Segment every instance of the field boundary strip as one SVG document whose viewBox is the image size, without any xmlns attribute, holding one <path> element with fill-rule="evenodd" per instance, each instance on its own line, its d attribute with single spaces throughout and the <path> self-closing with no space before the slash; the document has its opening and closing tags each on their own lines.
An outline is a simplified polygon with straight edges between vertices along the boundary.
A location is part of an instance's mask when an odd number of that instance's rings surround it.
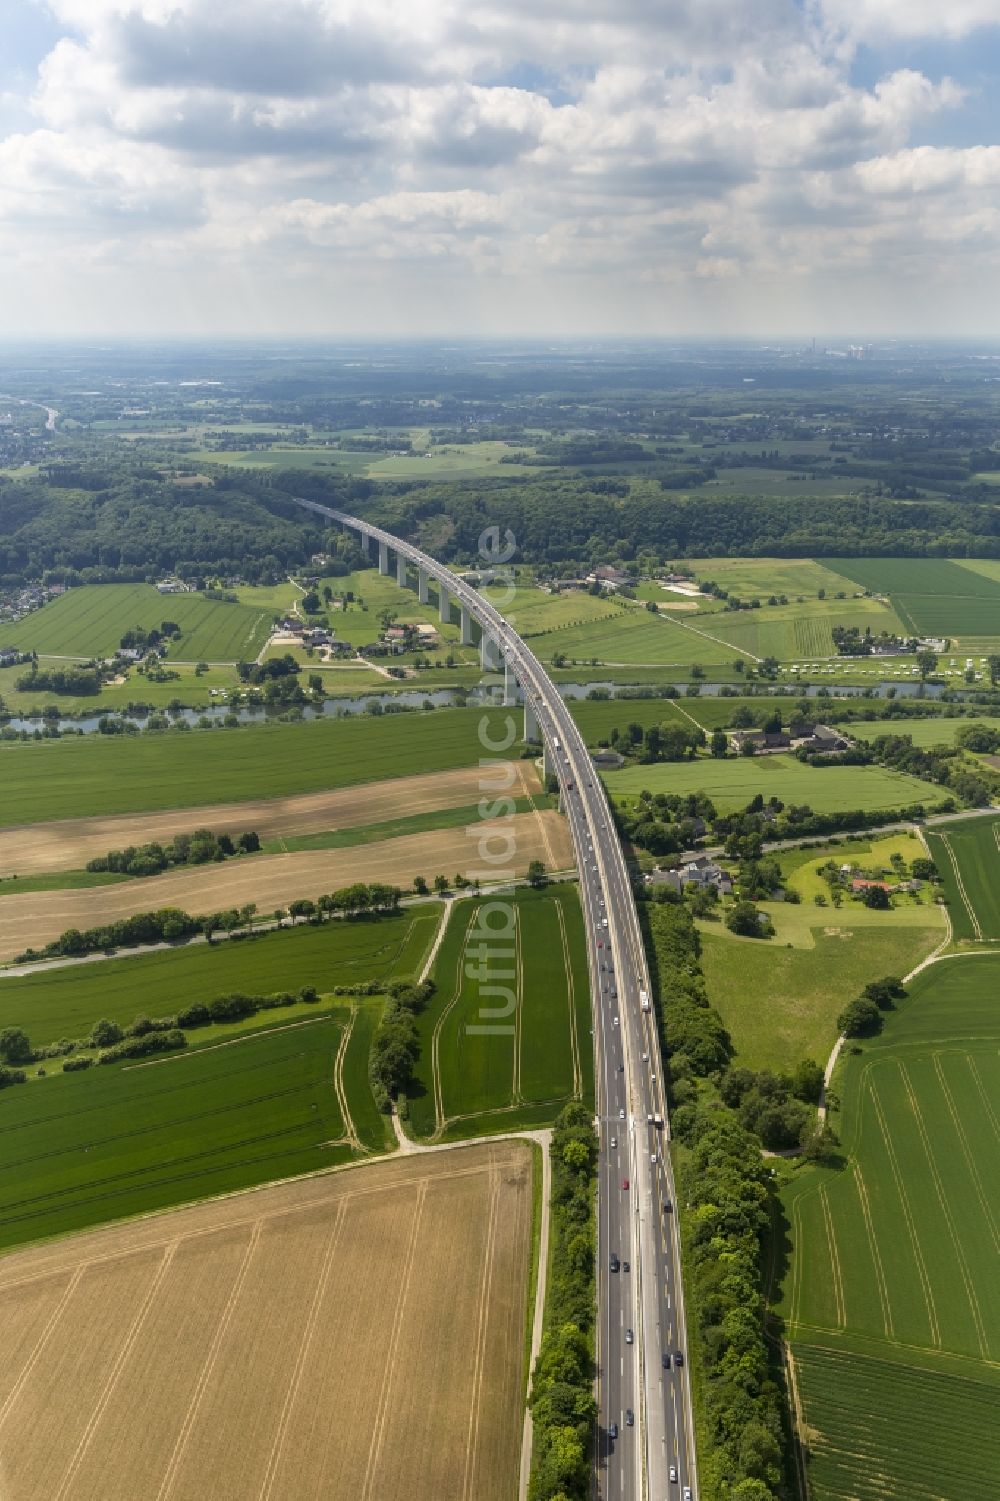
<svg viewBox="0 0 1000 1501">
<path fill-rule="evenodd" d="M 959 892 L 967 913 L 977 941 L 984 941 L 982 931 L 976 911 L 967 894 L 962 877 L 958 860 L 947 834 L 943 831 L 936 831 L 936 835 L 940 840 L 948 855 Z"/>
<path fill-rule="evenodd" d="M 567 1002 L 569 1009 L 570 1043 L 573 1071 L 573 1088 L 574 1098 L 582 1098 L 583 1084 L 576 1011 L 575 985 L 568 937 L 562 901 L 557 897 L 554 903 L 558 919 L 567 983 Z"/>
<path fill-rule="evenodd" d="M 981 1180 L 974 1156 L 971 1151 L 967 1135 L 956 1107 L 941 1063 L 942 1051 L 936 1050 L 933 1054 L 933 1066 L 953 1124 L 959 1143 L 982 1209 L 989 1226 L 995 1249 L 1000 1253 L 1000 1236 L 993 1211 Z M 962 1054 L 962 1058 L 968 1058 L 968 1054 Z"/>
<path fill-rule="evenodd" d="M 82 1262 L 74 1269 L 61 1296 L 49 1317 L 18 1377 L 0 1410 L 0 1428 L 4 1424 L 12 1408 L 22 1392 L 82 1278 L 85 1270 L 92 1263 Z M 40 1279 L 31 1278 L 25 1280 L 32 1281 Z"/>
<path fill-rule="evenodd" d="M 873 1065 L 869 1063 L 865 1067 L 862 1087 L 867 1090 L 876 1113 L 907 1228 L 916 1266 L 924 1297 L 931 1337 L 934 1348 L 941 1349 L 941 1340 L 933 1292 L 916 1229 L 911 1206 L 905 1187 L 894 1145 L 875 1085 L 870 1076 Z"/>
<path fill-rule="evenodd" d="M 336 1219 L 330 1233 L 299 1348 L 272 1445 L 260 1493 L 260 1501 L 269 1501 L 279 1467 L 293 1408 L 297 1399 L 307 1361 L 310 1354 L 320 1310 L 328 1285 L 347 1212 L 347 1198 L 338 1203 Z"/>
<path fill-rule="evenodd" d="M 491 1149 L 489 1174 L 490 1188 L 490 1199 L 487 1232 L 484 1253 L 484 1280 L 478 1307 L 474 1362 L 463 1480 L 462 1501 L 476 1501 L 472 1487 L 474 1480 L 474 1461 L 478 1440 L 481 1395 L 485 1362 L 486 1340 L 491 1308 L 491 1294 L 494 1271 L 496 1236 L 501 1182 Z"/>
<path fill-rule="evenodd" d="M 970 1054 L 965 1054 L 975 1084 L 986 1112 L 998 1141 L 1000 1141 L 1000 1122 L 995 1112 L 987 1090 L 984 1085 L 975 1060 Z"/>
<path fill-rule="evenodd" d="M 868 1237 L 883 1316 L 884 1333 L 888 1339 L 894 1339 L 894 1330 L 889 1292 L 877 1236 L 872 1217 L 869 1196 L 859 1161 L 854 1162 L 854 1177 L 858 1198 Z"/>
<path fill-rule="evenodd" d="M 377 1468 L 380 1458 L 389 1406 L 389 1398 L 396 1367 L 398 1348 L 403 1322 L 403 1314 L 411 1280 L 419 1229 L 428 1192 L 428 1179 L 421 1182 L 416 1195 L 406 1252 L 398 1289 L 391 1332 L 384 1359 L 385 1377 L 381 1386 L 360 1501 L 371 1501 Z"/>
<path fill-rule="evenodd" d="M 240 1267 L 232 1283 L 227 1301 L 215 1330 L 209 1349 L 203 1363 L 155 1500 L 165 1501 L 173 1487 L 197 1416 L 197 1412 L 209 1383 L 223 1342 L 244 1287 L 251 1263 L 263 1232 L 264 1220 L 258 1217 L 253 1221 L 252 1229 Z"/>
<path fill-rule="evenodd" d="M 180 1241 L 176 1240 L 167 1244 L 141 1303 L 123 1340 L 120 1345 L 102 1390 L 52 1501 L 63 1501 L 83 1462 L 94 1435 L 115 1392 L 124 1367 L 135 1345 L 161 1286 L 172 1265 Z"/>
<path fill-rule="evenodd" d="M 834 1293 L 837 1309 L 838 1327 L 845 1328 L 847 1323 L 843 1281 L 832 1215 L 825 1184 L 819 1189 L 819 1197 L 823 1215 L 830 1259 Z"/>
<path fill-rule="evenodd" d="M 348 1023 L 343 1027 L 334 1062 L 333 1075 L 334 1088 L 341 1113 L 344 1137 L 352 1149 L 364 1155 L 368 1153 L 368 1148 L 360 1141 L 349 1109 L 344 1082 L 344 1060 L 358 1014 L 358 1007 L 356 1001 L 351 1005 Z"/>
<path fill-rule="evenodd" d="M 432 1076 L 435 1110 L 435 1129 L 431 1140 L 438 1141 L 447 1124 L 443 1103 L 443 1090 L 440 1060 L 440 1040 L 445 1021 L 461 998 L 461 978 L 469 942 L 469 935 L 474 907 L 470 912 L 456 960 L 452 996 L 436 1021 L 432 1035 Z"/>
<path fill-rule="evenodd" d="M 910 1076 L 903 1062 L 897 1058 L 896 1063 L 910 1106 L 936 1192 L 943 1221 L 950 1237 L 966 1293 L 975 1327 L 981 1355 L 984 1360 L 989 1358 L 989 1347 L 982 1318 L 982 1312 L 973 1284 L 965 1254 L 946 1195 L 944 1186 L 917 1096 L 913 1088 Z"/>
<path fill-rule="evenodd" d="M 518 1106 L 524 1105 L 521 1089 L 521 1054 L 524 1034 L 523 1017 L 524 991 L 524 949 L 520 909 L 516 905 L 513 909 L 514 917 L 514 937 L 516 957 L 516 981 L 515 1034 L 513 1052 L 513 1071 L 511 1104 Z"/>
</svg>

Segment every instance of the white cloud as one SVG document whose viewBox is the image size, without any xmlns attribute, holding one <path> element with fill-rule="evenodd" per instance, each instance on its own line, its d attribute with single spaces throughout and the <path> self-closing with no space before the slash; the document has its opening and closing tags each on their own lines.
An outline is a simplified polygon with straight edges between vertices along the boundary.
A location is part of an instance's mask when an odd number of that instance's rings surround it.
<svg viewBox="0 0 1000 1501">
<path fill-rule="evenodd" d="M 591 275 L 625 287 L 726 285 L 728 298 L 756 279 L 870 273 L 889 278 L 895 265 L 935 276 L 942 243 L 979 265 L 991 262 L 999 146 L 927 146 L 936 118 L 963 106 L 961 84 L 900 66 L 866 87 L 851 77 L 852 52 L 864 38 L 965 34 L 990 18 L 997 0 L 956 0 L 944 11 L 918 0 L 817 0 L 804 11 L 792 0 L 551 0 L 214 0 L 49 0 L 68 32 L 43 62 L 30 103 L 38 127 L 0 141 L 0 237 L 29 263 L 113 262 L 142 246 L 145 261 L 202 279 L 223 266 L 263 289 L 314 278 L 332 285 L 365 266 L 398 289 L 446 265 L 503 306 L 513 284 L 575 282 Z"/>
</svg>

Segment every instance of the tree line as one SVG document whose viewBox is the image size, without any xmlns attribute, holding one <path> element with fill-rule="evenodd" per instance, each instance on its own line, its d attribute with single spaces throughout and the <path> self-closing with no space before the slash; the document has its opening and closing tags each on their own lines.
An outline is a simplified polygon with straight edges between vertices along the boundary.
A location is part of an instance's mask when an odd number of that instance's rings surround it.
<svg viewBox="0 0 1000 1501">
<path fill-rule="evenodd" d="M 218 834 L 204 827 L 190 834 L 179 834 L 166 846 L 155 840 L 141 846 L 131 846 L 92 858 L 86 864 L 87 872 L 108 872 L 140 877 L 158 874 L 171 866 L 195 865 L 222 861 L 233 856 L 260 851 L 261 845 L 258 833 L 246 830 L 234 839 L 226 832 Z"/>
</svg>

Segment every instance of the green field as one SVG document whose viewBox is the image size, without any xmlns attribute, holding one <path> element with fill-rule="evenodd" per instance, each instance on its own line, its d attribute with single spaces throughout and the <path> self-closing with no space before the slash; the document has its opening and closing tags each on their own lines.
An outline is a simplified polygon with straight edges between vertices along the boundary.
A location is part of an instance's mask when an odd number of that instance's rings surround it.
<svg viewBox="0 0 1000 1501">
<path fill-rule="evenodd" d="M 812 599 L 801 605 L 795 603 L 775 606 L 762 605 L 760 609 L 722 612 L 714 616 L 708 629 L 730 644 L 757 657 L 772 656 L 781 660 L 832 657 L 836 652 L 832 634 L 833 626 L 869 628 L 876 634 L 881 631 L 903 633 L 903 624 L 891 609 L 873 599 L 827 600 Z"/>
<path fill-rule="evenodd" d="M 744 806 L 760 792 L 766 800 L 774 795 L 786 804 L 806 804 L 817 812 L 834 812 L 852 809 L 891 809 L 919 802 L 930 808 L 941 800 L 941 789 L 908 775 L 876 766 L 849 766 L 811 767 L 786 754 L 715 760 L 702 756 L 692 761 L 633 766 L 602 774 L 610 796 L 620 801 L 636 797 L 643 790 L 684 794 L 704 791 L 722 811 Z"/>
<path fill-rule="evenodd" d="M 699 924 L 702 946 L 701 962 L 711 1003 L 719 1012 L 734 1042 L 739 1066 L 791 1071 L 802 1058 L 810 1057 L 824 1065 L 837 1036 L 836 1017 L 873 977 L 906 973 L 940 941 L 943 930 L 929 919 L 917 927 L 892 921 L 891 914 L 881 913 L 882 923 L 853 924 L 856 909 L 824 912 L 822 922 L 814 907 L 788 909 L 802 914 L 811 925 L 810 945 L 785 946 L 786 940 L 738 940 L 721 929 L 721 924 Z"/>
<path fill-rule="evenodd" d="M 313 985 L 322 994 L 336 985 L 419 974 L 434 936 L 442 908 L 435 901 L 374 922 L 334 922 L 258 934 L 254 939 L 191 945 L 167 951 L 51 969 L 26 976 L 0 978 L 0 1027 L 23 1026 L 37 1047 L 65 1038 L 83 1038 L 101 1016 L 127 1025 L 140 1013 L 156 1017 L 176 1014 L 182 1006 L 234 991 L 263 995 Z M 233 1036 L 231 1025 L 212 1029 L 222 1038 Z"/>
<path fill-rule="evenodd" d="M 587 662 L 596 659 L 599 663 L 673 665 L 729 663 L 735 655 L 733 647 L 712 638 L 719 617 L 699 618 L 697 629 L 665 614 L 654 615 L 643 609 L 634 606 L 609 620 L 551 630 L 532 638 L 532 647 L 543 661 L 549 661 L 554 653 L 560 652 L 570 659 Z"/>
<path fill-rule="evenodd" d="M 169 656 L 180 660 L 218 662 L 253 659 L 265 641 L 273 618 L 271 609 L 209 600 L 198 594 L 161 595 L 151 584 L 115 584 L 76 587 L 16 624 L 0 628 L 0 645 L 12 644 L 43 656 L 91 657 L 112 655 L 125 632 L 132 627 L 158 628 L 164 620 L 174 621 L 181 627 L 182 635 L 170 645 Z"/>
<path fill-rule="evenodd" d="M 868 741 L 882 735 L 905 735 L 911 738 L 915 746 L 923 748 L 940 745 L 954 746 L 960 729 L 973 725 L 1000 730 L 1000 719 L 957 717 L 938 715 L 920 718 L 860 721 L 843 725 L 844 732 L 855 739 Z"/>
<path fill-rule="evenodd" d="M 928 846 L 941 874 L 956 941 L 1000 941 L 1000 814 L 954 821 L 926 831 Z"/>
<path fill-rule="evenodd" d="M 711 581 L 742 599 L 762 598 L 784 595 L 793 601 L 801 596 L 815 601 L 821 588 L 830 596 L 845 588 L 844 578 L 823 563 L 810 559 L 758 558 L 735 558 L 706 558 L 685 560 L 697 579 Z"/>
<path fill-rule="evenodd" d="M 129 666 L 123 683 L 106 683 L 97 695 L 78 696 L 35 690 L 19 691 L 14 684 L 27 672 L 24 666 L 0 669 L 0 694 L 9 712 L 27 715 L 54 704 L 64 715 L 90 715 L 121 711 L 130 704 L 139 702 L 161 709 L 176 701 L 187 707 L 202 708 L 223 701 L 209 693 L 213 687 L 236 691 L 240 686 L 234 666 L 214 665 L 200 675 L 196 675 L 194 664 L 171 662 L 168 670 L 179 675 L 162 682 L 152 681 Z M 375 687 L 384 688 L 385 680 L 376 678 Z M 42 661 L 41 666 L 59 664 Z"/>
<path fill-rule="evenodd" d="M 579 590 L 552 593 L 522 582 L 513 588 L 503 585 L 483 587 L 480 591 L 504 616 L 524 638 L 531 638 L 546 632 L 571 628 L 602 620 L 618 620 L 627 608 L 614 598 L 596 597 Z"/>
<path fill-rule="evenodd" d="M 920 634 L 951 636 L 995 636 L 1000 626 L 1000 581 L 961 563 L 942 559 L 880 559 L 830 559 L 830 567 L 852 582 L 875 592 L 889 595 L 896 611 L 907 630 Z"/>
<path fill-rule="evenodd" d="M 593 1097 L 590 1001 L 582 916 L 575 887 L 561 885 L 540 893 L 521 891 L 502 899 L 515 925 L 509 956 L 490 943 L 489 975 L 481 979 L 468 971 L 476 962 L 467 950 L 482 941 L 476 930 L 477 916 L 487 904 L 470 899 L 456 904 L 434 966 L 436 997 L 420 1018 L 421 1055 L 409 1104 L 416 1135 L 458 1137 L 551 1122 L 566 1099 Z M 509 988 L 509 997 L 489 994 L 492 986 Z M 486 920 L 499 925 L 500 918 L 488 915 Z"/>
<path fill-rule="evenodd" d="M 0 772 L 4 793 L 0 809 L 0 824 L 6 825 L 93 814 L 140 811 L 281 796 L 476 764 L 482 752 L 479 729 L 485 713 L 478 709 L 449 709 L 408 715 L 402 723 L 394 717 L 329 719 L 297 724 L 269 724 L 226 731 L 116 737 L 97 735 L 43 743 L 0 743 Z M 494 710 L 485 716 L 498 743 L 504 732 L 506 711 Z M 520 736 L 520 714 L 510 711 Z"/>
<path fill-rule="evenodd" d="M 991 1501 L 1000 1491 L 1000 1428 L 989 1416 L 1000 1395 L 1000 1283 L 995 1274 L 1000 1235 L 1000 1133 L 995 1102 L 1000 1084 L 1000 1017 L 996 1005 L 1000 955 L 943 960 L 920 974 L 880 1035 L 849 1056 L 836 1080 L 843 1105 L 835 1120 L 846 1161 L 841 1167 L 804 1167 L 794 1171 L 783 1195 L 792 1248 L 791 1268 L 783 1279 L 779 1308 L 801 1372 L 811 1491 L 817 1501 L 912 1501 Z"/>
<path fill-rule="evenodd" d="M 6 1247 L 90 1225 L 333 1165 L 352 1158 L 331 1081 L 334 1056 L 350 1012 L 342 1008 L 282 1029 L 282 1024 L 244 1035 L 230 1045 L 199 1047 L 146 1066 L 115 1064 L 5 1090 L 0 1123 L 0 1246 Z"/>
</svg>

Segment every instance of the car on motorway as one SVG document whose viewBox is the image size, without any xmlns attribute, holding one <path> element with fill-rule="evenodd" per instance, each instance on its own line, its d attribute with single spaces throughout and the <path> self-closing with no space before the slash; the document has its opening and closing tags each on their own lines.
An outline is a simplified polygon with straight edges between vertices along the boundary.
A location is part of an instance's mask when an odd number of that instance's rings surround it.
<svg viewBox="0 0 1000 1501">
<path fill-rule="evenodd" d="M 669 1470 L 669 1479 L 671 1483 L 677 1483 L 678 1478 L 676 1465 L 671 1464 Z"/>
<path fill-rule="evenodd" d="M 613 1150 L 617 1148 L 617 1137 L 613 1135 L 610 1139 L 610 1146 Z"/>
<path fill-rule="evenodd" d="M 630 1186 L 630 1181 L 627 1177 L 622 1180 L 622 1188 L 624 1191 L 628 1191 Z"/>
<path fill-rule="evenodd" d="M 625 1412 L 625 1424 L 630 1427 L 634 1426 L 634 1413 L 631 1408 L 627 1408 Z"/>
<path fill-rule="evenodd" d="M 672 1211 L 672 1200 L 668 1197 L 664 1200 L 663 1207 L 663 1212 L 668 1213 Z"/>
<path fill-rule="evenodd" d="M 632 1328 L 626 1328 L 625 1333 L 625 1341 L 627 1345 L 632 1345 L 634 1341 L 634 1336 Z"/>
<path fill-rule="evenodd" d="M 618 1427 L 616 1422 L 610 1422 L 608 1430 L 608 1434 L 609 1440 L 613 1441 L 617 1439 L 618 1435 Z"/>
<path fill-rule="evenodd" d="M 683 1501 L 692 1501 L 692 1493 L 690 1487 L 686 1486 L 683 1489 Z"/>
<path fill-rule="evenodd" d="M 672 1363 L 671 1355 L 669 1351 L 664 1351 L 661 1358 L 663 1369 L 670 1370 Z"/>
<path fill-rule="evenodd" d="M 630 1270 L 630 1265 L 629 1261 L 625 1260 L 622 1264 L 622 1271 L 627 1274 Z"/>
<path fill-rule="evenodd" d="M 684 1363 L 683 1351 L 677 1350 L 674 1354 L 674 1363 L 677 1368 L 681 1368 Z"/>
<path fill-rule="evenodd" d="M 625 1117 L 625 1112 L 624 1108 L 619 1108 L 619 1119 L 624 1121 Z"/>
<path fill-rule="evenodd" d="M 611 1252 L 610 1261 L 610 1271 L 613 1273 L 617 1273 L 620 1267 L 620 1263 L 617 1254 Z"/>
</svg>

